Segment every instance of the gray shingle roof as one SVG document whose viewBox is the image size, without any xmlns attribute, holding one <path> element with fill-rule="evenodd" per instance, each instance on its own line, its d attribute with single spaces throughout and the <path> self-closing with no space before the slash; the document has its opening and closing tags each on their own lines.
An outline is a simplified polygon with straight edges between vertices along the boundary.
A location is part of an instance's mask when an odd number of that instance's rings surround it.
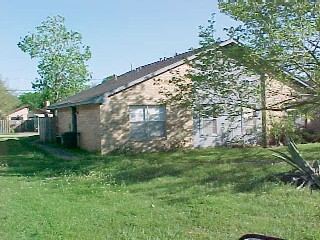
<svg viewBox="0 0 320 240">
<path fill-rule="evenodd" d="M 109 96 L 113 95 L 117 93 L 149 79 L 183 64 L 185 59 L 189 59 L 194 57 L 197 51 L 193 50 L 168 58 L 149 64 L 139 67 L 133 70 L 116 77 L 116 80 L 109 80 L 89 89 L 85 90 L 63 100 L 48 107 L 48 109 L 56 109 L 61 108 L 81 105 L 86 104 L 103 103 L 104 99 Z"/>
</svg>

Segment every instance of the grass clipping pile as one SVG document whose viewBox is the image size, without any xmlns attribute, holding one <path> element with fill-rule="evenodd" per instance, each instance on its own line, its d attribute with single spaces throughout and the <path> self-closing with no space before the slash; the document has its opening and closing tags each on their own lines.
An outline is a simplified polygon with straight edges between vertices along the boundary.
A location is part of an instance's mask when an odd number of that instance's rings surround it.
<svg viewBox="0 0 320 240">
<path fill-rule="evenodd" d="M 289 155 L 285 153 L 275 150 L 271 150 L 276 153 L 272 155 L 291 165 L 291 166 L 295 168 L 291 171 L 281 176 L 281 180 L 288 183 L 294 185 L 299 188 L 303 188 L 305 187 L 315 189 L 320 189 L 319 163 L 318 159 L 313 162 L 311 166 L 302 156 L 293 140 L 289 139 L 291 140 L 287 140 L 287 148 Z"/>
</svg>

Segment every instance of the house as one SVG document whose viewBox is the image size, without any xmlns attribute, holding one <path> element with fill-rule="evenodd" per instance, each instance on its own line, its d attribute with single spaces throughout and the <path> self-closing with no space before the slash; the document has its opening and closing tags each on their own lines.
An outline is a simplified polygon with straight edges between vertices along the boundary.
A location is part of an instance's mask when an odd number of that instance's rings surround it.
<svg viewBox="0 0 320 240">
<path fill-rule="evenodd" d="M 52 116 L 52 114 L 47 110 L 37 108 L 30 105 L 25 105 L 13 110 L 10 114 L 6 115 L 6 120 L 9 120 L 14 127 L 15 129 L 20 128 L 20 132 L 25 130 L 30 131 L 37 130 L 38 128 L 38 119 L 47 116 Z"/>
<path fill-rule="evenodd" d="M 28 120 L 29 118 L 30 105 L 25 105 L 20 107 L 16 109 L 15 109 L 9 114 L 6 117 L 7 120 Z"/>
<path fill-rule="evenodd" d="M 162 84 L 166 84 L 167 88 L 171 88 L 170 82 L 176 74 L 184 75 L 189 68 L 184 59 L 193 60 L 196 56 L 195 51 L 190 51 L 143 66 L 118 76 L 114 76 L 113 80 L 106 81 L 94 87 L 74 95 L 62 101 L 49 106 L 48 109 L 54 110 L 57 121 L 57 131 L 59 135 L 65 132 L 78 132 L 78 147 L 90 151 L 97 151 L 105 154 L 116 149 L 134 149 L 138 151 L 145 151 L 166 150 L 180 147 L 187 148 L 225 145 L 234 140 L 243 139 L 249 143 L 257 143 L 259 134 L 263 129 L 262 113 L 249 110 L 241 116 L 236 116 L 232 121 L 225 116 L 206 118 L 199 118 L 194 115 L 191 110 L 179 108 L 173 104 L 164 105 L 160 102 L 163 98 L 158 80 L 162 79 Z M 292 90 L 278 83 L 274 86 L 281 92 Z M 225 46 L 231 42 L 223 42 Z M 270 97 L 275 98 L 273 93 Z"/>
<path fill-rule="evenodd" d="M 29 120 L 34 118 L 35 117 L 43 117 L 49 114 L 48 110 L 36 108 L 37 107 L 33 107 L 30 105 L 24 105 L 20 107 L 11 111 L 11 113 L 6 116 L 6 119 L 9 120 Z"/>
</svg>

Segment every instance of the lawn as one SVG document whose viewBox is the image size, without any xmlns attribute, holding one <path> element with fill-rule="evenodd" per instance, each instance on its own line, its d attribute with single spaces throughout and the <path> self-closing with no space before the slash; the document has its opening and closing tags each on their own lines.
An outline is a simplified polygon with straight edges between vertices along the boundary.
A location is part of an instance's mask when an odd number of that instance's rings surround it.
<svg viewBox="0 0 320 240">
<path fill-rule="evenodd" d="M 7 140 L 0 138 L 0 239 L 238 239 L 242 234 L 256 232 L 291 239 L 320 239 L 320 191 L 299 190 L 279 182 L 276 175 L 291 168 L 272 157 L 269 149 L 257 148 L 231 149 L 219 148 L 133 155 L 115 154 L 104 156 L 75 151 L 84 160 L 76 161 L 67 161 L 55 158 L 30 145 L 31 138 Z M 319 158 L 320 144 L 299 145 L 306 159 L 314 159 Z"/>
</svg>

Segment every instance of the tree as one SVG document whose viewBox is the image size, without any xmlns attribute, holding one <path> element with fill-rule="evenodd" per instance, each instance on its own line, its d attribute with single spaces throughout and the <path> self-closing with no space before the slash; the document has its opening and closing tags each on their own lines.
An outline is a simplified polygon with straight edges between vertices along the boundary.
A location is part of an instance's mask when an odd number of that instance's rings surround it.
<svg viewBox="0 0 320 240">
<path fill-rule="evenodd" d="M 4 115 L 8 113 L 16 107 L 17 107 L 18 103 L 18 101 L 17 97 L 13 95 L 9 92 L 1 78 L 0 79 L 0 118 L 4 116 Z"/>
<path fill-rule="evenodd" d="M 279 111 L 295 110 L 301 113 L 310 115 L 317 112 L 319 108 L 320 98 L 320 22 L 319 14 L 320 10 L 319 4 L 305 3 L 286 3 L 278 4 L 274 3 L 240 2 L 229 3 L 221 1 L 219 6 L 222 11 L 239 22 L 240 26 L 227 29 L 230 37 L 235 42 L 221 47 L 222 42 L 214 37 L 214 18 L 210 19 L 208 26 L 200 28 L 201 46 L 198 50 L 197 57 L 193 60 L 186 62 L 192 67 L 185 76 L 178 76 L 171 80 L 175 87 L 173 94 L 163 89 L 167 102 L 174 101 L 180 105 L 190 107 L 197 113 L 207 116 L 215 116 L 226 113 L 230 117 L 254 110 L 262 112 L 262 126 L 263 144 L 266 145 L 266 110 Z M 270 83 L 269 79 L 275 79 L 290 87 L 294 90 L 289 93 L 276 91 L 275 95 L 283 94 L 284 98 L 273 105 L 266 105 L 266 92 L 272 90 L 266 86 Z"/>
<path fill-rule="evenodd" d="M 319 15 L 320 7 L 319 3 L 260 3 L 249 1 L 251 2 L 233 3 L 220 3 L 219 6 L 222 11 L 236 20 L 243 22 L 238 28 L 229 28 L 229 34 L 244 45 L 248 51 L 243 56 L 242 61 L 245 65 L 254 69 L 260 68 L 274 78 L 286 84 L 300 86 L 300 90 L 304 94 L 297 94 L 286 101 L 276 109 L 270 109 L 281 111 L 294 108 L 312 109 L 317 108 L 320 102 L 320 24 L 320 20 Z"/>
<path fill-rule="evenodd" d="M 246 109 L 257 109 L 261 108 L 261 84 L 258 76 L 252 70 L 241 63 L 237 56 L 236 52 L 246 50 L 241 46 L 237 45 L 235 41 L 231 41 L 228 45 L 223 44 L 213 37 L 215 21 L 213 17 L 209 22 L 209 27 L 201 27 L 200 35 L 201 39 L 200 43 L 201 47 L 194 53 L 198 56 L 193 60 L 185 62 L 191 67 L 185 75 L 177 74 L 172 80 L 176 90 L 161 89 L 166 97 L 165 102 L 174 102 L 184 107 L 189 107 L 197 114 L 204 116 L 216 116 L 225 113 L 232 117 L 243 114 Z"/>
<path fill-rule="evenodd" d="M 208 27 L 202 27 L 200 33 L 201 40 L 198 58 L 187 63 L 194 69 L 186 75 L 187 79 L 177 78 L 173 81 L 177 88 L 172 99 L 180 101 L 188 105 L 194 105 L 200 98 L 201 108 L 209 108 L 203 104 L 206 100 L 212 103 L 210 109 L 216 114 L 224 112 L 241 112 L 243 108 L 249 108 L 259 110 L 285 111 L 289 109 L 312 110 L 318 108 L 320 101 L 320 21 L 319 15 L 320 4 L 302 3 L 288 3 L 278 4 L 272 3 L 242 2 L 230 3 L 222 1 L 219 6 L 223 12 L 240 22 L 240 26 L 228 29 L 229 35 L 236 43 L 223 48 L 219 44 L 219 40 L 214 38 L 214 20 L 210 19 Z M 264 98 L 266 76 L 277 80 L 298 90 L 276 106 L 266 106 Z M 255 97 L 260 95 L 259 100 Z"/>
<path fill-rule="evenodd" d="M 84 89 L 91 77 L 89 73 L 85 62 L 90 59 L 91 55 L 89 47 L 82 44 L 82 36 L 80 33 L 66 29 L 65 20 L 63 16 L 55 16 L 53 17 L 49 17 L 38 26 L 35 33 L 30 33 L 26 36 L 18 43 L 18 47 L 24 52 L 29 53 L 32 59 L 35 58 L 39 59 L 38 70 L 39 77 L 33 83 L 33 88 L 43 94 L 44 99 L 48 100 L 53 103 L 76 93 Z"/>
<path fill-rule="evenodd" d="M 43 108 L 44 106 L 45 99 L 42 93 L 40 92 L 35 92 L 31 93 L 26 93 L 19 95 L 20 106 L 21 105 L 31 105 L 32 107 Z"/>
</svg>

